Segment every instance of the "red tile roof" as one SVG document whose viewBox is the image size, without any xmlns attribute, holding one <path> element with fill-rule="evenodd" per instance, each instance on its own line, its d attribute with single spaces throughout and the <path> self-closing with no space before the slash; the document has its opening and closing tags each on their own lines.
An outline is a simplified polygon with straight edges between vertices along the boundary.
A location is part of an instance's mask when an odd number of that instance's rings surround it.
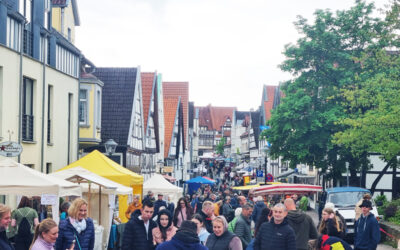
<svg viewBox="0 0 400 250">
<path fill-rule="evenodd" d="M 264 106 L 265 118 L 267 122 L 271 117 L 271 111 L 273 107 L 274 99 L 276 88 L 278 86 L 272 86 L 268 85 L 264 87 L 267 95 L 264 100 Z"/>
<path fill-rule="evenodd" d="M 148 119 L 148 115 L 151 103 L 153 86 L 154 82 L 155 74 L 154 72 L 143 72 L 141 73 L 142 93 L 143 113 L 144 120 L 144 124 L 145 134 L 146 132 L 147 125 Z"/>
<path fill-rule="evenodd" d="M 178 102 L 178 98 L 173 98 L 169 97 L 169 98 L 164 96 L 163 103 L 164 101 L 164 125 L 165 129 L 164 138 L 165 136 L 164 145 L 165 143 L 164 152 L 164 158 L 167 158 L 173 133 L 173 129 L 177 110 Z"/>
<path fill-rule="evenodd" d="M 208 130 L 212 130 L 221 131 L 221 128 L 229 117 L 232 123 L 233 113 L 236 109 L 235 107 L 213 107 L 209 105 L 205 107 L 196 107 L 199 108 L 199 126 L 203 126 L 202 127 L 206 126 Z"/>
<path fill-rule="evenodd" d="M 163 82 L 163 94 L 164 98 L 176 98 L 176 99 L 180 96 L 181 98 L 181 102 L 183 109 L 184 125 L 183 123 L 184 129 L 184 137 L 185 145 L 189 145 L 186 142 L 187 133 L 188 129 L 188 119 L 189 97 L 189 83 L 187 82 Z"/>
</svg>

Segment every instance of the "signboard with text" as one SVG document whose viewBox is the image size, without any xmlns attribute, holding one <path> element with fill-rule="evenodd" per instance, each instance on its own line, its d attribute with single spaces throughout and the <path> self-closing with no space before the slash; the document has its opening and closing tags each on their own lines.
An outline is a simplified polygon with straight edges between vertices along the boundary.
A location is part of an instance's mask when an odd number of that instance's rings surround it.
<svg viewBox="0 0 400 250">
<path fill-rule="evenodd" d="M 6 142 L 0 143 L 0 154 L 1 156 L 10 157 L 14 157 L 18 156 L 22 153 L 23 149 L 21 144 L 17 143 L 17 142 L 8 141 Z"/>
</svg>

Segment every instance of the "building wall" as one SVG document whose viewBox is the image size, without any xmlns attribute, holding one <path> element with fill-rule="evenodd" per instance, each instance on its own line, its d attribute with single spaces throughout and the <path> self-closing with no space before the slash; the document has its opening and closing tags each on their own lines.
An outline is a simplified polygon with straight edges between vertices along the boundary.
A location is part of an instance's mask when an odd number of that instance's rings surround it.
<svg viewBox="0 0 400 250">
<path fill-rule="evenodd" d="M 23 56 L 22 71 L 23 76 L 27 77 L 33 80 L 33 101 L 34 129 L 32 142 L 22 142 L 23 150 L 21 157 L 21 163 L 26 164 L 33 165 L 35 169 L 46 171 L 46 163 L 50 163 L 53 171 L 59 169 L 76 160 L 77 156 L 78 134 L 77 120 L 78 96 L 78 80 L 53 68 L 46 66 L 45 79 L 45 94 L 43 97 L 43 64 L 29 57 Z M 8 140 L 8 130 L 14 132 L 10 140 L 18 141 L 19 115 L 20 70 L 19 63 L 19 53 L 0 45 L 0 59 L 1 77 L 0 81 L 1 89 L 0 105 L 1 113 L 0 125 L 1 130 L 0 134 L 4 141 Z M 51 102 L 53 110 L 51 120 L 51 143 L 47 144 L 47 99 L 47 91 L 50 84 L 53 88 L 52 102 Z M 68 105 L 71 93 L 71 98 L 70 145 L 68 150 Z M 42 119 L 45 118 L 43 131 L 44 137 L 43 165 L 41 165 L 42 131 Z M 44 101 L 45 106 L 44 117 L 42 113 L 42 105 Z"/>
<path fill-rule="evenodd" d="M 61 28 L 61 9 L 60 7 L 56 7 L 52 8 L 52 26 L 59 32 L 64 35 L 64 37 L 68 38 L 68 29 L 72 30 L 71 31 L 71 40 L 70 42 L 74 44 L 75 42 L 75 25 L 73 11 L 72 5 L 71 3 L 66 7 L 64 9 L 64 27 L 62 31 Z"/>
<path fill-rule="evenodd" d="M 101 106 L 101 88 L 98 84 L 92 83 L 82 83 L 81 81 L 80 88 L 83 89 L 88 90 L 87 94 L 88 102 L 87 108 L 88 116 L 88 120 L 87 124 L 80 124 L 79 130 L 80 144 L 83 145 L 90 145 L 97 144 L 101 142 L 101 127 L 100 129 L 101 121 L 97 122 L 98 119 L 101 119 L 101 117 L 98 117 L 99 110 Z M 96 95 L 99 90 L 100 92 L 100 98 Z"/>
</svg>

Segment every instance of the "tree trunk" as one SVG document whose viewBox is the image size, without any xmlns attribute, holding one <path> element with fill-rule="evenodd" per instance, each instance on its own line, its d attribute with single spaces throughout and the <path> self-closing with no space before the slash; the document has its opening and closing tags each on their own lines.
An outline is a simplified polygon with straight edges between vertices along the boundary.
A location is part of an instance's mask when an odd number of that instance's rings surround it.
<svg viewBox="0 0 400 250">
<path fill-rule="evenodd" d="M 389 161 L 388 161 L 386 165 L 383 169 L 379 174 L 372 184 L 370 191 L 371 191 L 372 195 L 374 194 L 376 187 L 379 182 L 383 176 L 387 172 L 388 168 L 392 165 L 395 158 L 394 158 Z"/>
</svg>

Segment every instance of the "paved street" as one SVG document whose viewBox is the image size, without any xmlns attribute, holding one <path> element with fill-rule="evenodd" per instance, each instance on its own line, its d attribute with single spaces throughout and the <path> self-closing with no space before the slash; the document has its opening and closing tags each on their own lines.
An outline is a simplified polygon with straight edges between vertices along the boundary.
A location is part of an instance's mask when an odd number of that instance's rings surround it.
<svg viewBox="0 0 400 250">
<path fill-rule="evenodd" d="M 310 215 L 313 220 L 316 226 L 317 224 L 318 226 L 318 215 L 313 209 L 313 211 L 309 211 L 305 212 L 309 215 Z M 387 245 L 381 244 L 379 244 L 377 249 L 380 250 L 394 250 L 396 249 L 392 247 Z"/>
</svg>

